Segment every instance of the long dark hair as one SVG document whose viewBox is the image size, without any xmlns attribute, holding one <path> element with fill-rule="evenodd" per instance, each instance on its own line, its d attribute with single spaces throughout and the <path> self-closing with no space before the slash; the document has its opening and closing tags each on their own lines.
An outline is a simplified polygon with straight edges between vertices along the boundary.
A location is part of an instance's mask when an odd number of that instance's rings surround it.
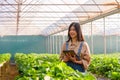
<svg viewBox="0 0 120 80">
<path fill-rule="evenodd" d="M 72 39 L 69 33 L 72 26 L 74 27 L 77 34 L 77 40 L 80 41 L 84 41 L 84 39 L 81 28 L 79 23 L 75 22 L 73 22 L 69 25 L 68 34 L 68 38 L 67 42 L 69 42 L 71 40 L 72 42 Z"/>
</svg>

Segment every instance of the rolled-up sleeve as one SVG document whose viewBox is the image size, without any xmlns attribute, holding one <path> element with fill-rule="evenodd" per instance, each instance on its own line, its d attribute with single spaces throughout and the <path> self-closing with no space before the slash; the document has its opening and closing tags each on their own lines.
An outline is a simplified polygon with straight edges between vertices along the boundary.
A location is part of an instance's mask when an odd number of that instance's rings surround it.
<svg viewBox="0 0 120 80">
<path fill-rule="evenodd" d="M 87 69 L 90 64 L 90 58 L 91 60 L 90 54 L 90 50 L 88 45 L 86 41 L 85 43 L 84 41 L 82 54 L 81 57 L 82 55 L 82 60 L 84 68 Z"/>
</svg>

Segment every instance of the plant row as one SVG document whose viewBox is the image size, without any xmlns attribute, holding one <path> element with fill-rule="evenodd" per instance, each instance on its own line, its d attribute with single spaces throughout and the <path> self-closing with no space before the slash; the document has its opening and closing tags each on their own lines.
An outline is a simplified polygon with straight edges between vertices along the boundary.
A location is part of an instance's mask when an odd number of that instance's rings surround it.
<svg viewBox="0 0 120 80">
<path fill-rule="evenodd" d="M 84 74 L 78 71 L 73 70 L 72 68 L 68 66 L 63 62 L 59 61 L 58 55 L 48 54 L 19 54 L 19 53 L 15 55 L 15 60 L 18 66 L 19 71 L 20 75 L 16 77 L 16 80 L 96 80 L 96 78 L 91 74 L 90 73 L 86 73 Z"/>
</svg>

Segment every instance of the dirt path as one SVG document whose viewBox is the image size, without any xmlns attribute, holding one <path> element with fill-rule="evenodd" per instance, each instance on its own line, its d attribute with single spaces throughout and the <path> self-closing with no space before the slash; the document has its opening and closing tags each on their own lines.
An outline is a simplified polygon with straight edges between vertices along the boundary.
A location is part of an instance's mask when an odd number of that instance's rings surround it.
<svg viewBox="0 0 120 80">
<path fill-rule="evenodd" d="M 19 76 L 18 70 L 15 63 L 7 62 L 3 68 L 1 70 L 2 75 L 0 76 L 0 80 L 14 80 L 14 79 L 18 74 Z"/>
<path fill-rule="evenodd" d="M 98 80 L 111 80 L 102 76 L 99 76 L 95 74 L 93 74 L 97 79 Z"/>
</svg>

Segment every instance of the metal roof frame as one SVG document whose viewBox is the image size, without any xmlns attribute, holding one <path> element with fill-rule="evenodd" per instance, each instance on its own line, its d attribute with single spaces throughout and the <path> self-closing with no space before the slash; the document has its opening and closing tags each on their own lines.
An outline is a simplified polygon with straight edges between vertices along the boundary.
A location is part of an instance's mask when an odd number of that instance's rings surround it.
<svg viewBox="0 0 120 80">
<path fill-rule="evenodd" d="M 58 4 L 56 0 L 56 4 L 53 0 L 1 0 L 0 3 L 0 27 L 2 27 L 2 25 L 5 29 L 9 29 L 10 31 L 7 32 L 11 32 L 3 35 L 11 35 L 12 31 L 12 28 L 16 29 L 16 33 L 13 33 L 14 35 L 18 35 L 22 34 L 19 32 L 24 32 L 23 35 L 25 32 L 24 29 L 30 28 L 34 30 L 34 29 L 38 29 L 38 32 L 36 32 L 37 34 L 28 31 L 29 34 L 26 35 L 43 35 L 47 36 L 48 35 L 52 35 L 62 31 L 67 30 L 68 27 L 71 22 L 80 22 L 81 26 L 82 25 L 95 20 L 106 17 L 107 16 L 115 14 L 120 12 L 120 1 L 118 0 L 100 0 L 102 1 L 96 0 L 88 0 L 88 1 L 84 3 L 80 3 L 80 1 L 78 0 L 73 0 L 73 3 L 69 1 L 63 0 L 58 0 L 59 3 Z M 4 33 L 4 30 L 3 32 L 0 33 Z M 37 33 L 40 32 L 42 33 Z M 59 27 L 59 31 L 58 29 Z M 64 27 L 61 27 L 62 26 Z M 55 30 L 56 29 L 58 30 Z"/>
</svg>

